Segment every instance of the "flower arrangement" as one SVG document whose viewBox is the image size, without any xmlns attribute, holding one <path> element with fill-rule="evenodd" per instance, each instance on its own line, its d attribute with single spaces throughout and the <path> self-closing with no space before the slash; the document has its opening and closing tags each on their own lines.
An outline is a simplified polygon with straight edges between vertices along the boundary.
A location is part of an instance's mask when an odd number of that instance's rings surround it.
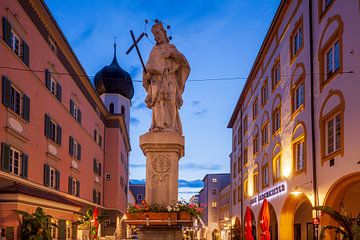
<svg viewBox="0 0 360 240">
<path fill-rule="evenodd" d="M 140 204 L 129 204 L 128 211 L 130 213 L 135 213 L 156 212 L 185 212 L 189 213 L 192 217 L 197 217 L 202 215 L 204 211 L 204 209 L 202 208 L 197 204 L 188 203 L 184 201 L 180 201 L 173 205 L 166 206 L 161 204 L 153 204 L 151 205 L 147 204 L 147 202 L 143 200 Z"/>
</svg>

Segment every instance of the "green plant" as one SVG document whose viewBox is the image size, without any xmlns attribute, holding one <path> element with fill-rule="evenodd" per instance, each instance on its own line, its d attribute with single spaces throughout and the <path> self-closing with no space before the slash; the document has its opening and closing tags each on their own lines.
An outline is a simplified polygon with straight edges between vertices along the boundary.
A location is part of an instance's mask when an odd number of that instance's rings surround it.
<svg viewBox="0 0 360 240">
<path fill-rule="evenodd" d="M 79 220 L 73 223 L 73 225 L 77 226 L 80 225 L 84 225 L 88 228 L 90 232 L 90 236 L 93 238 L 96 238 L 97 233 L 97 229 L 94 223 L 93 214 L 94 216 L 93 210 L 89 209 L 87 209 L 84 215 L 81 215 Z M 105 220 L 107 216 L 103 213 L 101 213 L 101 214 L 97 216 L 97 219 L 98 223 L 103 223 Z"/>
<path fill-rule="evenodd" d="M 319 206 L 314 208 L 314 209 L 319 210 L 323 213 L 327 214 L 328 215 L 340 225 L 338 226 L 334 226 L 330 225 L 322 226 L 320 234 L 320 239 L 324 239 L 326 230 L 333 230 L 337 233 L 339 233 L 343 235 L 342 240 L 360 240 L 360 212 L 357 217 L 352 217 L 350 213 L 348 213 L 343 205 L 344 204 L 340 204 L 340 212 L 337 211 L 329 207 L 325 206 Z"/>
<path fill-rule="evenodd" d="M 50 240 L 52 239 L 51 234 L 51 228 L 53 227 L 57 227 L 57 225 L 51 222 L 51 215 L 49 215 L 45 214 L 42 208 L 38 207 L 33 214 L 30 214 L 24 211 L 18 210 L 14 210 L 14 212 L 18 214 L 20 216 L 22 216 L 19 230 L 21 239 L 28 240 Z"/>
</svg>

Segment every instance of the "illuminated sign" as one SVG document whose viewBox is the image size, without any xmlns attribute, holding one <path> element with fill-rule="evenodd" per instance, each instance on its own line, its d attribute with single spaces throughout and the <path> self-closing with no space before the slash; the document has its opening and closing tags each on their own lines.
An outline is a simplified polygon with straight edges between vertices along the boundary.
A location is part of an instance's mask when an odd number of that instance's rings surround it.
<svg viewBox="0 0 360 240">
<path fill-rule="evenodd" d="M 269 197 L 275 196 L 283 192 L 285 192 L 286 188 L 286 187 L 285 183 L 283 183 L 279 185 L 263 193 L 262 193 L 255 197 L 250 200 L 250 204 L 252 205 L 266 198 L 271 198 Z"/>
</svg>

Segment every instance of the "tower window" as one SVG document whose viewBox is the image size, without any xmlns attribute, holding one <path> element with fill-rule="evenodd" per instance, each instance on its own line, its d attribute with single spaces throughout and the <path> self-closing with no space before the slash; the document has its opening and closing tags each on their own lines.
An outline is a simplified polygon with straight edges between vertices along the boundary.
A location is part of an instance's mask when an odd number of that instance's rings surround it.
<svg viewBox="0 0 360 240">
<path fill-rule="evenodd" d="M 110 114 L 114 114 L 114 103 L 110 103 L 109 108 Z"/>
<path fill-rule="evenodd" d="M 121 106 L 121 114 L 124 115 L 125 115 L 125 107 L 123 106 Z"/>
</svg>

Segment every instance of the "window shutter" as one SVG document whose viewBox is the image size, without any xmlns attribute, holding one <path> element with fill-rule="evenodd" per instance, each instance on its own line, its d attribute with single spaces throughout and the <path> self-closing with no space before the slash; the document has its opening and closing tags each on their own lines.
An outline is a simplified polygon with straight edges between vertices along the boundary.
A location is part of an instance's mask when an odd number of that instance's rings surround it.
<svg viewBox="0 0 360 240">
<path fill-rule="evenodd" d="M 74 103 L 71 99 L 70 101 L 70 113 L 73 117 L 74 111 Z"/>
<path fill-rule="evenodd" d="M 30 98 L 28 96 L 24 95 L 23 96 L 23 117 L 28 123 L 30 119 Z"/>
<path fill-rule="evenodd" d="M 101 148 L 102 146 L 102 138 L 103 137 L 99 136 L 99 144 Z"/>
<path fill-rule="evenodd" d="M 93 170 L 96 174 L 97 172 L 97 168 L 96 159 L 93 159 Z"/>
<path fill-rule="evenodd" d="M 70 156 L 73 156 L 73 150 L 74 144 L 74 140 L 70 135 L 69 140 L 69 152 Z"/>
<path fill-rule="evenodd" d="M 102 167 L 101 163 L 99 163 L 99 164 L 98 173 L 101 177 Z"/>
<path fill-rule="evenodd" d="M 22 155 L 22 168 L 21 166 L 22 172 L 22 177 L 26 179 L 28 178 L 28 155 L 24 153 Z"/>
<path fill-rule="evenodd" d="M 81 122 L 82 114 L 80 109 L 78 109 L 78 117 L 77 121 L 81 124 Z"/>
<path fill-rule="evenodd" d="M 79 144 L 77 144 L 77 149 L 78 147 L 77 152 L 77 159 L 80 160 L 81 160 L 81 145 Z"/>
<path fill-rule="evenodd" d="M 60 171 L 56 171 L 56 189 L 59 190 L 60 186 Z"/>
<path fill-rule="evenodd" d="M 12 29 L 11 25 L 5 17 L 3 17 L 3 38 L 5 42 L 6 42 L 9 47 L 11 47 L 11 41 Z"/>
<path fill-rule="evenodd" d="M 71 194 L 72 194 L 72 182 L 73 178 L 70 176 L 69 175 L 68 182 L 68 193 Z"/>
<path fill-rule="evenodd" d="M 77 186 L 76 189 L 76 196 L 79 197 L 80 189 L 80 182 L 78 181 L 76 181 Z"/>
<path fill-rule="evenodd" d="M 59 233 L 58 237 L 60 237 L 57 239 L 66 239 L 66 221 L 62 219 L 61 218 L 58 222 Z"/>
<path fill-rule="evenodd" d="M 49 138 L 50 136 L 50 118 L 46 113 L 45 115 L 45 136 Z"/>
<path fill-rule="evenodd" d="M 10 107 L 11 87 L 11 83 L 9 79 L 4 76 L 3 75 L 2 82 L 2 102 L 6 107 Z"/>
<path fill-rule="evenodd" d="M 49 70 L 47 68 L 45 71 L 45 84 L 48 89 L 51 90 L 51 74 Z"/>
<path fill-rule="evenodd" d="M 60 125 L 57 125 L 57 144 L 61 145 L 62 139 L 62 129 Z"/>
<path fill-rule="evenodd" d="M 9 172 L 9 167 L 10 151 L 10 146 L 4 143 L 2 143 L 1 146 L 1 170 L 7 172 Z"/>
<path fill-rule="evenodd" d="M 58 82 L 56 85 L 56 97 L 61 103 L 62 99 L 62 88 L 60 84 Z"/>
<path fill-rule="evenodd" d="M 45 164 L 44 167 L 44 184 L 45 186 L 49 186 L 49 177 L 50 171 L 49 166 Z"/>
<path fill-rule="evenodd" d="M 95 189 L 93 189 L 93 202 L 96 203 L 96 200 L 97 194 Z"/>
<path fill-rule="evenodd" d="M 29 47 L 25 41 L 23 41 L 22 46 L 22 59 L 25 64 L 29 67 Z"/>
<path fill-rule="evenodd" d="M 96 135 L 97 133 L 95 129 L 94 130 L 94 139 L 96 142 Z"/>
</svg>

